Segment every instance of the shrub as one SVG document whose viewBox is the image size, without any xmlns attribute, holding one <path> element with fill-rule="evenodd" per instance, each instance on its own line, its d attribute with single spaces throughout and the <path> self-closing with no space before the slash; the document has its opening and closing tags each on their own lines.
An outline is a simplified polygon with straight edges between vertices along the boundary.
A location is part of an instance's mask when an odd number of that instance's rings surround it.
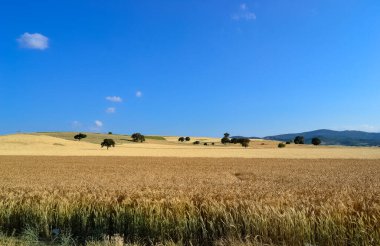
<svg viewBox="0 0 380 246">
<path fill-rule="evenodd" d="M 190 137 L 186 137 L 185 139 L 186 141 L 190 141 L 191 140 Z"/>
<path fill-rule="evenodd" d="M 291 141 L 287 141 L 286 144 L 291 144 Z"/>
<path fill-rule="evenodd" d="M 247 148 L 249 146 L 250 140 L 251 139 L 245 138 L 241 138 L 240 140 L 239 138 L 239 142 L 243 147 Z"/>
<path fill-rule="evenodd" d="M 185 138 L 184 137 L 180 137 L 179 139 L 178 137 L 178 141 L 183 142 L 185 141 Z"/>
<path fill-rule="evenodd" d="M 214 147 L 215 143 L 214 142 L 211 143 Z M 380 147 L 380 146 L 379 145 L 379 147 Z"/>
<path fill-rule="evenodd" d="M 279 143 L 278 146 L 278 148 L 283 148 L 287 146 L 283 143 Z"/>
<path fill-rule="evenodd" d="M 321 144 L 321 140 L 318 138 L 312 138 L 312 144 L 318 146 L 316 145 L 320 145 Z"/>
<path fill-rule="evenodd" d="M 195 141 L 192 143 L 196 145 L 200 144 L 200 141 Z"/>
<path fill-rule="evenodd" d="M 133 133 L 132 136 L 131 136 L 134 142 L 144 142 L 145 140 L 145 136 L 140 133 Z"/>
<path fill-rule="evenodd" d="M 108 132 L 109 135 L 112 135 L 112 132 Z"/>
<path fill-rule="evenodd" d="M 104 139 L 102 143 L 101 142 L 101 147 L 105 147 L 103 146 L 107 147 L 107 151 L 109 147 L 115 147 L 115 143 L 113 139 Z"/>
<path fill-rule="evenodd" d="M 304 137 L 302 136 L 297 136 L 296 138 L 295 136 L 294 143 L 297 144 L 304 144 Z"/>
<path fill-rule="evenodd" d="M 209 144 L 205 143 L 204 142 L 204 146 L 207 146 Z"/>
<path fill-rule="evenodd" d="M 230 143 L 230 139 L 228 137 L 224 137 L 221 139 L 221 143 L 224 144 Z"/>
<path fill-rule="evenodd" d="M 82 139 L 87 137 L 87 135 L 85 134 L 80 133 L 76 135 L 75 134 L 74 139 L 77 139 L 79 141 Z"/>
</svg>

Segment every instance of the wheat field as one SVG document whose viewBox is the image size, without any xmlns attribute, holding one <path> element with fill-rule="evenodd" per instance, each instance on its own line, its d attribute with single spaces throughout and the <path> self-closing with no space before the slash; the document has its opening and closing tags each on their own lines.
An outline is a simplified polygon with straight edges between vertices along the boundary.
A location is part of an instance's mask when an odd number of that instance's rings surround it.
<svg viewBox="0 0 380 246">
<path fill-rule="evenodd" d="M 6 235 L 19 235 L 27 228 L 34 228 L 40 240 L 51 240 L 53 230 L 58 229 L 66 234 L 70 234 L 77 244 L 96 239 L 118 237 L 124 242 L 145 245 L 164 244 L 168 242 L 172 245 L 380 245 L 380 160 L 306 159 L 259 159 L 237 158 L 181 158 L 149 157 L 106 157 L 0 156 L 0 231 Z"/>
</svg>

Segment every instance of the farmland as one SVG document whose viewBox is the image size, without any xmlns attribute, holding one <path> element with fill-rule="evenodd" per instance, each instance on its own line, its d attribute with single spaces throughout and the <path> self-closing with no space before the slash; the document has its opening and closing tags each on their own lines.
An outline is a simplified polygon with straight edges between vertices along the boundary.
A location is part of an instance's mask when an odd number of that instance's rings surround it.
<svg viewBox="0 0 380 246">
<path fill-rule="evenodd" d="M 378 245 L 380 241 L 380 161 L 376 159 L 297 159 L 205 158 L 92 156 L 9 156 L 0 156 L 0 230 L 6 235 L 21 235 L 25 228 L 34 228 L 40 240 L 51 241 L 53 229 L 59 229 L 62 234 L 69 234 L 78 243 L 116 235 L 126 242 L 142 244 L 215 245 L 259 245 L 263 244 L 284 245 Z"/>
</svg>

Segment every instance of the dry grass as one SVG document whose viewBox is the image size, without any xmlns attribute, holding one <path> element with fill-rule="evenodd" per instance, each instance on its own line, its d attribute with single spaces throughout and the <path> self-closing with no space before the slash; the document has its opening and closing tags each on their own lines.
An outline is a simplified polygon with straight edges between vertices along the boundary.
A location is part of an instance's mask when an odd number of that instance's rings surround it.
<svg viewBox="0 0 380 246">
<path fill-rule="evenodd" d="M 145 143 L 135 143 L 127 141 L 125 144 L 117 144 L 116 147 L 109 150 L 100 148 L 100 144 L 95 144 L 82 141 L 81 142 L 48 136 L 28 135 L 21 134 L 19 135 L 0 136 L 0 155 L 36 155 L 59 156 L 130 156 L 185 157 L 212 157 L 216 158 L 223 157 L 254 158 L 264 158 L 317 159 L 323 158 L 340 159 L 380 159 L 380 148 L 376 147 L 369 148 L 363 147 L 348 147 L 312 146 L 306 145 L 302 146 L 294 145 L 287 145 L 287 147 L 282 149 L 277 148 L 278 142 L 272 141 L 252 141 L 249 148 L 245 149 L 238 145 L 231 144 L 225 145 L 218 143 L 214 146 L 208 146 L 188 144 L 169 141 L 150 139 Z"/>
<path fill-rule="evenodd" d="M 139 157 L 68 157 L 0 156 L 0 230 L 8 233 L 21 232 L 26 225 L 31 225 L 39 230 L 39 235 L 48 238 L 53 228 L 69 231 L 78 241 L 99 235 L 118 234 L 123 236 L 126 241 L 150 244 L 169 241 L 197 245 L 240 245 L 259 242 L 267 244 L 304 245 L 308 243 L 319 245 L 380 245 L 380 160 L 318 160 L 210 158 L 161 158 Z"/>
</svg>

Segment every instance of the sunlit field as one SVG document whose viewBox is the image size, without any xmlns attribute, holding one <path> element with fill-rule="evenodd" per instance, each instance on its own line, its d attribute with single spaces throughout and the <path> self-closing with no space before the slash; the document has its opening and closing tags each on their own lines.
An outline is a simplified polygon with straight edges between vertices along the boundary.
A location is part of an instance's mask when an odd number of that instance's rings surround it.
<svg viewBox="0 0 380 246">
<path fill-rule="evenodd" d="M 119 245 L 123 242 L 139 245 L 335 245 L 380 245 L 380 160 L 298 159 L 199 158 L 127 157 L 79 157 L 27 156 L 0 156 L 0 230 L 3 236 L 3 244 L 17 245 L 17 240 L 33 240 L 39 243 L 50 242 L 74 244 L 105 245 L 105 240 L 113 240 L 109 245 Z"/>
</svg>

